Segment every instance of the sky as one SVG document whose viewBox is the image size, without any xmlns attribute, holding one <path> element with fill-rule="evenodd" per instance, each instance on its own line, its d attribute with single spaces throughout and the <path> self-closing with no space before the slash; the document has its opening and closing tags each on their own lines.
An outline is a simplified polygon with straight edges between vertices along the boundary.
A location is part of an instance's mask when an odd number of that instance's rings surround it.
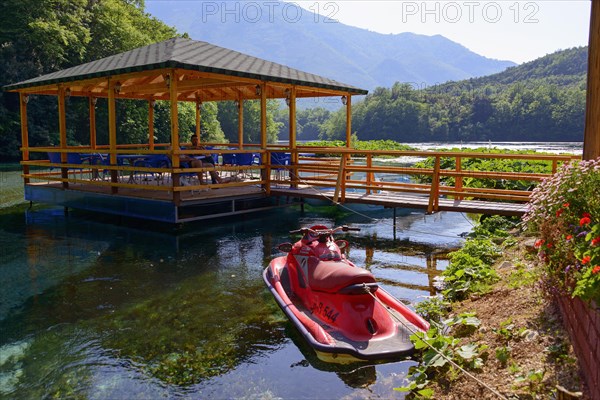
<svg viewBox="0 0 600 400">
<path fill-rule="evenodd" d="M 331 20 L 385 34 L 408 32 L 429 35 L 439 34 L 459 43 L 478 54 L 491 58 L 511 61 L 519 63 L 527 62 L 559 50 L 588 44 L 591 0 L 575 0 L 563 1 L 559 0 L 527 1 L 505 0 L 489 1 L 485 0 L 447 1 L 424 0 L 416 1 L 392 0 L 383 1 L 361 0 L 340 0 L 330 1 L 308 0 L 297 0 L 293 3 L 327 17 Z"/>
</svg>

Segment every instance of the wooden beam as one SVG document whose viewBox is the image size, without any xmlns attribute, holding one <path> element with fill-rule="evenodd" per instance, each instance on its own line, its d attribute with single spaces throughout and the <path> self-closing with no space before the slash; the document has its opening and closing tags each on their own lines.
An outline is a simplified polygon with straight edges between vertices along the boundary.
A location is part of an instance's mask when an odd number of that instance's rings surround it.
<svg viewBox="0 0 600 400">
<path fill-rule="evenodd" d="M 265 83 L 261 83 L 260 87 L 261 87 L 261 134 L 261 149 L 265 150 L 267 145 L 267 86 Z"/>
<path fill-rule="evenodd" d="M 267 156 L 266 150 L 267 148 L 267 87 L 266 83 L 262 82 L 259 87 L 260 89 L 260 134 L 260 147 L 263 151 L 262 156 L 262 164 L 265 165 L 267 164 L 266 156 Z M 270 177 L 266 177 L 267 169 L 261 169 L 261 179 L 265 181 Z M 268 189 L 267 185 L 263 184 L 262 188 L 266 190 Z"/>
<path fill-rule="evenodd" d="M 600 157 L 600 0 L 592 0 L 591 10 L 588 57 L 587 94 L 583 154 L 583 160 L 591 160 Z"/>
<path fill-rule="evenodd" d="M 149 135 L 148 139 L 149 147 L 150 150 L 154 150 L 154 111 L 155 101 L 153 98 L 148 101 L 148 129 Z"/>
<path fill-rule="evenodd" d="M 169 86 L 170 100 L 170 123 L 171 145 L 171 155 L 174 155 L 175 149 L 179 150 L 179 137 L 178 114 L 178 103 L 177 99 L 178 81 L 175 69 L 173 69 L 170 74 L 170 82 Z M 174 168 L 179 168 L 179 157 L 172 157 L 172 164 Z"/>
<path fill-rule="evenodd" d="M 289 118 L 289 145 L 291 153 L 291 164 L 295 166 L 292 170 L 292 179 L 294 187 L 297 187 L 298 177 L 298 168 L 297 170 L 298 162 L 298 153 L 296 152 L 297 120 L 296 106 L 297 100 L 297 88 L 293 85 L 290 91 Z"/>
<path fill-rule="evenodd" d="M 115 93 L 114 84 L 117 83 L 110 78 L 108 80 L 108 123 L 109 139 L 110 161 L 110 165 L 117 165 L 117 156 L 116 152 L 117 146 L 116 112 Z M 111 170 L 111 183 L 115 184 L 118 183 L 118 170 Z M 111 186 L 111 193 L 116 194 L 118 193 L 118 186 Z"/>
<path fill-rule="evenodd" d="M 238 138 L 239 148 L 243 150 L 244 132 L 244 100 L 240 92 L 237 99 L 238 105 Z"/>
<path fill-rule="evenodd" d="M 21 93 L 19 95 L 20 116 L 21 126 L 21 145 L 23 149 L 22 156 L 22 161 L 29 161 L 29 153 L 28 132 L 27 109 L 27 105 L 29 98 L 28 96 Z M 29 166 L 24 164 L 23 169 L 24 175 L 29 175 Z M 26 184 L 30 182 L 30 178 L 24 178 L 24 183 Z"/>
<path fill-rule="evenodd" d="M 22 141 L 21 144 L 24 149 L 22 156 L 23 161 L 29 161 L 29 153 L 28 132 L 27 109 L 27 104 L 29 99 L 28 95 L 20 93 L 19 96 L 20 115 L 21 129 L 21 137 Z"/>
<path fill-rule="evenodd" d="M 65 98 L 65 87 L 59 85 L 58 90 L 58 96 L 57 98 L 58 102 L 59 132 L 60 148 L 64 150 L 67 146 L 66 119 Z M 61 176 L 64 180 L 68 178 L 68 171 L 66 167 L 61 167 Z M 61 163 L 66 163 L 68 157 L 67 153 L 61 152 Z M 67 181 L 62 181 L 62 188 L 68 188 L 69 185 Z"/>
<path fill-rule="evenodd" d="M 346 147 L 349 148 L 351 147 L 351 128 L 352 130 L 351 121 L 351 116 L 352 106 L 351 97 L 349 94 L 345 96 L 346 98 Z"/>
<path fill-rule="evenodd" d="M 97 145 L 96 117 L 95 111 L 95 107 L 97 98 L 89 95 L 88 100 L 88 104 L 89 114 L 90 146 L 92 149 L 96 149 Z"/>
<path fill-rule="evenodd" d="M 170 104 L 170 130 L 171 137 L 170 156 L 173 168 L 180 168 L 180 159 L 178 153 L 180 149 L 179 140 L 178 111 L 178 100 L 177 96 L 178 92 L 178 75 L 175 69 L 172 69 L 166 77 L 164 78 L 170 80 L 168 81 Z M 181 193 L 175 189 L 180 186 L 180 175 L 177 173 L 172 173 L 172 185 L 173 189 L 172 194 L 172 200 L 175 205 L 179 206 L 181 199 Z"/>
<path fill-rule="evenodd" d="M 196 126 L 195 133 L 198 137 L 199 143 L 201 142 L 201 110 L 202 104 L 199 97 L 196 97 L 195 106 L 195 118 Z"/>
</svg>

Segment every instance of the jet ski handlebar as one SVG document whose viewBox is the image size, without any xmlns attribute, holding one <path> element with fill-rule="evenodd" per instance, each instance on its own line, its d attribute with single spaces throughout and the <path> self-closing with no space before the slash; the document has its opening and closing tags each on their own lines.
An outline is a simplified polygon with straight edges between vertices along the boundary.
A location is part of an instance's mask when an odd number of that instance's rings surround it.
<svg viewBox="0 0 600 400">
<path fill-rule="evenodd" d="M 347 226 L 348 225 L 345 225 L 334 228 L 326 229 L 314 229 L 306 227 L 295 230 L 290 231 L 290 234 L 300 233 L 304 235 L 308 233 L 312 235 L 317 236 L 331 235 L 337 232 L 341 231 L 345 232 L 350 231 L 360 231 L 360 228 L 356 228 Z"/>
</svg>

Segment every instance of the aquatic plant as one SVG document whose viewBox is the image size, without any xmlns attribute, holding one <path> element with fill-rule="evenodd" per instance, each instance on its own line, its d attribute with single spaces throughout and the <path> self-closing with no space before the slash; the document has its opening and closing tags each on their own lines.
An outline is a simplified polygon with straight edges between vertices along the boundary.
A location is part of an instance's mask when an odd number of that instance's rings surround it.
<svg viewBox="0 0 600 400">
<path fill-rule="evenodd" d="M 275 305 L 267 301 L 244 301 L 221 290 L 218 273 L 209 273 L 187 281 L 174 290 L 151 297 L 147 300 L 108 316 L 95 327 L 108 334 L 102 335 L 102 345 L 117 352 L 121 358 L 132 360 L 144 373 L 152 376 L 167 384 L 186 386 L 198 383 L 208 378 L 228 372 L 264 347 L 284 340 L 283 333 L 277 327 L 280 321 L 273 318 Z M 236 285 L 241 293 L 259 293 L 262 287 L 251 281 L 236 276 Z M 254 348 L 255 338 L 264 335 L 265 331 L 272 331 L 270 342 Z M 215 285 L 202 285 L 198 280 L 212 279 Z M 210 306 L 205 301 L 211 297 Z"/>
<path fill-rule="evenodd" d="M 544 273 L 544 283 L 547 291 L 564 293 L 600 303 L 600 196 L 600 159 L 577 162 L 565 165 L 551 178 L 544 181 L 533 191 L 528 212 L 524 215 L 523 220 L 526 227 L 538 236 L 535 246 L 541 261 L 546 267 Z"/>
</svg>

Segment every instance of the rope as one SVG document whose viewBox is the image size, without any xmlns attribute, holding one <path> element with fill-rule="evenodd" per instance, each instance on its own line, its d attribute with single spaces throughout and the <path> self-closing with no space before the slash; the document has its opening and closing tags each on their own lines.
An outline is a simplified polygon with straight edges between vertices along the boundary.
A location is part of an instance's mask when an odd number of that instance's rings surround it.
<svg viewBox="0 0 600 400">
<path fill-rule="evenodd" d="M 479 384 L 490 391 L 494 394 L 499 398 L 505 400 L 509 400 L 495 389 L 484 382 L 463 368 L 434 347 L 430 345 L 427 341 L 423 340 L 423 341 L 427 346 L 452 365 L 458 369 L 466 375 L 474 380 Z M 372 293 L 367 286 L 363 282 L 363 285 L 365 292 L 372 296 L 390 315 L 394 319 L 399 322 L 412 334 L 416 334 L 417 331 L 400 319 L 390 311 L 390 307 L 386 305 Z"/>
</svg>

